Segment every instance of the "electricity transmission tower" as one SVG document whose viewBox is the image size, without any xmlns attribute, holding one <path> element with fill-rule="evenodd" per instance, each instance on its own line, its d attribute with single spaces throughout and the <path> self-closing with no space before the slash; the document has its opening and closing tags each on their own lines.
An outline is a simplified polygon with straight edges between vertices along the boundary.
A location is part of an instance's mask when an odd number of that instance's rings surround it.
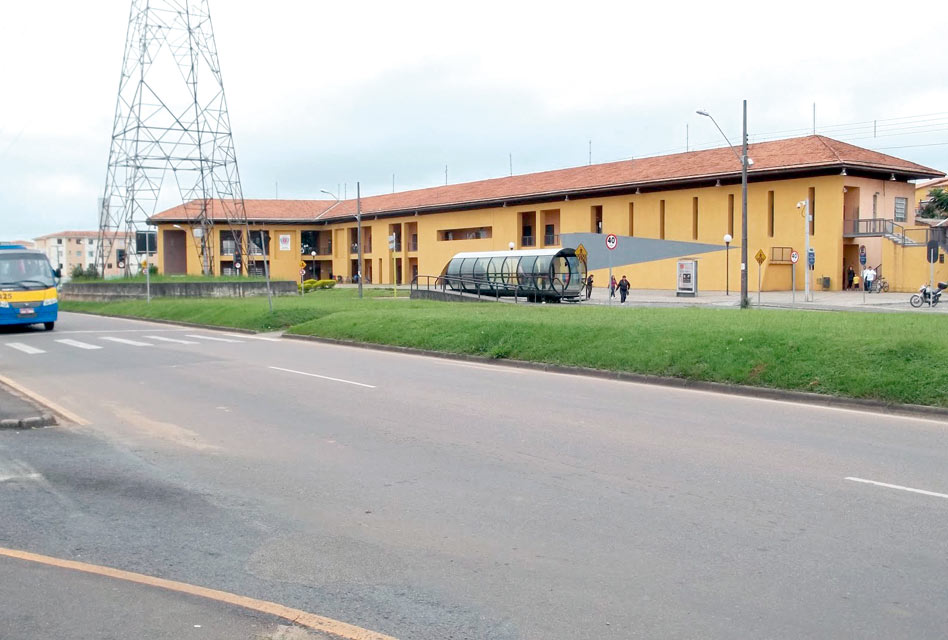
<svg viewBox="0 0 948 640">
<path fill-rule="evenodd" d="M 160 203 L 181 204 L 204 274 L 214 273 L 214 220 L 226 221 L 233 233 L 234 268 L 240 274 L 244 262 L 248 273 L 255 273 L 254 256 L 264 241 L 251 243 L 218 57 L 207 0 L 132 0 L 113 128 L 104 195 L 101 204 L 96 266 L 103 275 L 117 238 L 124 237 L 127 254 L 134 252 L 135 234 Z M 162 195 L 163 185 L 174 193 L 173 199 Z M 130 264 L 126 256 L 124 268 L 128 275 Z"/>
</svg>

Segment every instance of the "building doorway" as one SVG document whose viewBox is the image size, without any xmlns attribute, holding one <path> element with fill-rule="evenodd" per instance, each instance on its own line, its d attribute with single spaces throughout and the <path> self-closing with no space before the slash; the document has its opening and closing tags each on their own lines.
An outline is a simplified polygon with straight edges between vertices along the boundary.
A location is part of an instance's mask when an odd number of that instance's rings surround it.
<svg viewBox="0 0 948 640">
<path fill-rule="evenodd" d="M 185 275 L 187 272 L 187 235 L 185 231 L 181 230 L 163 230 L 163 258 L 164 274 L 169 275 Z"/>
</svg>

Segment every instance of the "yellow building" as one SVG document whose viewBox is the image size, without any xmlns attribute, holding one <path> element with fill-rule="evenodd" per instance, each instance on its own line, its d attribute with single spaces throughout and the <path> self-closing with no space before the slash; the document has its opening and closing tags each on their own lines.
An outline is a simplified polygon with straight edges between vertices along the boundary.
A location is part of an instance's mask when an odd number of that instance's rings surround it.
<svg viewBox="0 0 948 640">
<path fill-rule="evenodd" d="M 741 198 L 740 163 L 730 147 L 723 148 L 558 170 L 362 198 L 363 276 L 368 283 L 406 283 L 418 275 L 438 275 L 455 253 L 583 245 L 589 254 L 588 265 L 598 284 L 606 284 L 610 257 L 618 276 L 627 275 L 634 288 L 675 289 L 677 258 L 688 257 L 698 259 L 701 290 L 722 290 L 740 285 Z M 763 251 L 767 258 L 760 271 L 763 290 L 785 290 L 791 287 L 791 268 L 802 289 L 805 256 L 794 267 L 790 260 L 791 248 L 803 256 L 806 228 L 800 201 L 806 201 L 813 216 L 808 229 L 815 254 L 814 281 L 836 291 L 841 288 L 849 265 L 858 272 L 860 247 L 864 245 L 868 264 L 880 269 L 895 290 L 913 290 L 929 278 L 924 246 L 930 230 L 914 226 L 914 179 L 944 177 L 943 172 L 818 135 L 749 145 L 748 255 Z M 351 279 L 359 273 L 356 200 L 330 201 L 245 200 L 252 250 L 259 262 L 265 252 L 274 278 L 299 280 L 301 264 L 306 277 Z M 214 222 L 211 238 L 204 239 L 196 222 L 202 203 L 192 202 L 154 215 L 150 222 L 158 226 L 158 265 L 162 273 L 201 273 L 205 260 L 215 274 L 233 272 L 236 241 L 224 210 L 234 203 L 209 203 L 207 214 Z M 610 254 L 605 247 L 604 233 L 619 235 L 618 247 Z M 751 257 L 749 283 L 756 290 L 757 265 Z M 936 277 L 948 280 L 948 267 L 938 263 Z M 728 249 L 724 234 L 734 237 Z M 388 248 L 394 235 L 394 252 Z"/>
<path fill-rule="evenodd" d="M 921 203 L 929 199 L 931 190 L 937 188 L 948 189 L 948 178 L 940 178 L 917 183 L 915 186 L 915 208 L 918 209 L 920 207 Z"/>
</svg>

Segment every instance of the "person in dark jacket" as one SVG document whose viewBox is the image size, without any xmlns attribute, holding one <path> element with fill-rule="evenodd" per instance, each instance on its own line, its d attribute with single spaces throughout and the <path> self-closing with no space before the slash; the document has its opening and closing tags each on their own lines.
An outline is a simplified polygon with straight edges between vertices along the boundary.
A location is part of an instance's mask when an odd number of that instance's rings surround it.
<svg viewBox="0 0 948 640">
<path fill-rule="evenodd" d="M 627 279 L 624 274 L 618 284 L 620 295 L 620 303 L 625 303 L 630 287 L 630 283 Z"/>
<path fill-rule="evenodd" d="M 593 283 L 593 275 L 591 274 L 587 277 L 585 288 L 586 286 L 586 300 L 590 300 Z"/>
</svg>

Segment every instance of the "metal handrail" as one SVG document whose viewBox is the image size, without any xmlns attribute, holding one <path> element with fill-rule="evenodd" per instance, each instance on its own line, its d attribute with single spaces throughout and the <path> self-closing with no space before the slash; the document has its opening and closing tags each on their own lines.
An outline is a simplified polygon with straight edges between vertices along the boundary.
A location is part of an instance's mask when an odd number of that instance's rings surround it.
<svg viewBox="0 0 948 640">
<path fill-rule="evenodd" d="M 499 302 L 501 289 L 497 284 L 482 279 L 466 278 L 458 276 L 443 276 L 419 275 L 412 278 L 410 285 L 410 290 L 420 290 L 421 286 L 419 280 L 425 278 L 425 290 L 439 290 L 443 293 L 449 289 L 461 296 L 465 291 L 456 289 L 450 284 L 454 283 L 462 285 L 476 286 L 477 290 L 477 299 L 481 299 L 481 294 L 482 288 L 488 288 L 493 290 L 495 299 Z M 514 286 L 514 302 L 519 303 L 517 292 L 518 287 Z M 434 280 L 434 286 L 432 286 L 432 280 Z"/>
</svg>

